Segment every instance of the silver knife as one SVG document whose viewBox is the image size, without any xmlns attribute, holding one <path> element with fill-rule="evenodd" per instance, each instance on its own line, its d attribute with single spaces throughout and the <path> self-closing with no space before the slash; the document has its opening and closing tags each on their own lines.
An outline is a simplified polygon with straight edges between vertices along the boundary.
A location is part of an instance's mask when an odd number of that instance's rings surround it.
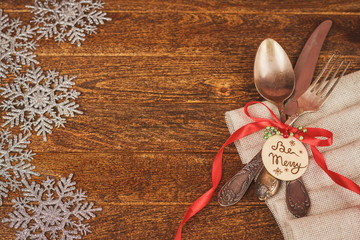
<svg viewBox="0 0 360 240">
<path fill-rule="evenodd" d="M 322 44 L 327 35 L 332 23 L 329 19 L 320 25 L 310 37 L 300 55 L 295 68 L 295 75 L 297 80 L 296 84 L 302 87 L 295 86 L 295 91 L 291 99 L 292 99 L 294 103 L 288 103 L 288 108 L 292 109 L 289 104 L 295 104 L 295 111 L 297 107 L 296 100 L 300 97 L 303 92 L 305 92 L 309 85 L 310 85 Z M 218 201 L 221 206 L 228 206 L 236 204 L 243 196 L 253 180 L 261 168 L 262 165 L 261 154 L 257 154 L 248 164 L 228 181 L 221 189 L 218 196 Z M 309 73 L 302 73 L 304 69 L 308 69 Z M 289 109 L 285 112 L 289 113 Z M 300 84 L 300 79 L 303 79 Z"/>
<path fill-rule="evenodd" d="M 285 103 L 285 112 L 287 115 L 291 115 L 295 113 L 297 109 L 297 100 L 309 87 L 312 81 L 320 51 L 324 41 L 332 25 L 332 20 L 326 20 L 320 24 L 307 41 L 304 48 L 301 53 L 295 66 L 295 79 L 296 83 L 294 92 L 290 99 Z M 288 209 L 294 216 L 299 217 L 306 216 L 310 206 L 310 199 L 301 177 L 295 180 L 286 182 L 286 202 Z"/>
<path fill-rule="evenodd" d="M 316 65 L 320 52 L 321 48 L 326 37 L 332 25 L 332 20 L 326 20 L 319 25 L 312 34 L 306 43 L 297 61 L 294 69 L 295 75 L 295 88 L 293 94 L 285 104 L 285 111 L 287 115 L 291 115 L 295 113 L 297 109 L 297 99 L 307 90 L 311 83 L 315 71 Z"/>
</svg>

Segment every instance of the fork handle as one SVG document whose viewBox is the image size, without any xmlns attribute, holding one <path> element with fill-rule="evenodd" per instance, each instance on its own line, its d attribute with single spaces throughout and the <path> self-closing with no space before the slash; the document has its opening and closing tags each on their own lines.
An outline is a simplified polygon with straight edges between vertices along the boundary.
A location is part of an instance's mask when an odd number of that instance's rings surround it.
<svg viewBox="0 0 360 240">
<path fill-rule="evenodd" d="M 281 181 L 273 176 L 264 168 L 262 168 L 262 169 L 258 175 L 257 179 L 255 181 L 255 191 L 257 196 L 260 201 L 264 201 L 270 198 L 276 194 L 279 189 L 279 188 Z M 291 125 L 301 114 L 301 112 L 297 112 L 293 115 L 290 116 L 288 120 L 286 115 L 284 111 L 284 105 L 285 104 L 281 103 L 277 105 L 280 114 L 280 118 L 281 122 L 285 122 L 287 124 Z"/>
<path fill-rule="evenodd" d="M 304 113 L 306 112 L 303 111 L 298 109 L 296 113 L 292 115 L 289 116 L 285 122 L 285 124 L 292 126 L 293 123 Z"/>
<path fill-rule="evenodd" d="M 270 198 L 276 194 L 280 186 L 281 182 L 281 181 L 273 176 L 267 171 L 265 167 L 264 166 L 258 175 L 255 181 L 255 192 L 257 196 L 260 201 L 264 201 Z"/>
<path fill-rule="evenodd" d="M 309 196 L 301 177 L 295 180 L 286 182 L 286 202 L 288 210 L 296 217 L 298 218 L 306 216 L 311 205 Z"/>
</svg>

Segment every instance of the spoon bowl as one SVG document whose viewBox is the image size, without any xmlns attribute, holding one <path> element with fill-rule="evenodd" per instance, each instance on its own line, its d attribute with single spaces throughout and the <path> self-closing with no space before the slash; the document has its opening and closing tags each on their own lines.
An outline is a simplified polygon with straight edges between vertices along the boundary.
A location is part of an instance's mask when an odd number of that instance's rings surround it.
<svg viewBox="0 0 360 240">
<path fill-rule="evenodd" d="M 254 80 L 257 90 L 261 96 L 278 107 L 280 113 L 280 117 L 283 122 L 286 120 L 286 116 L 284 112 L 284 103 L 293 93 L 295 85 L 295 74 L 291 63 L 284 49 L 273 39 L 265 39 L 259 47 L 256 56 L 254 66 Z"/>
</svg>

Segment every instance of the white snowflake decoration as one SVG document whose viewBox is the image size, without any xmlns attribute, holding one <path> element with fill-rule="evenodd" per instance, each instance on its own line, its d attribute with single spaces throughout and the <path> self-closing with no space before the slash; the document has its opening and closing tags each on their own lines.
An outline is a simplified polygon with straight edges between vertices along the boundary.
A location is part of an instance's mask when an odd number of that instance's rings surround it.
<svg viewBox="0 0 360 240">
<path fill-rule="evenodd" d="M 9 19 L 7 14 L 6 16 L 0 8 L 0 82 L 2 78 L 6 78 L 9 72 L 15 73 L 19 73 L 23 65 L 29 65 L 32 63 L 39 63 L 34 59 L 36 56 L 33 52 L 37 46 L 35 41 L 30 41 L 36 33 L 37 28 L 33 28 L 29 25 L 21 27 L 19 26 L 23 23 L 18 19 Z"/>
<path fill-rule="evenodd" d="M 26 185 L 27 179 L 31 179 L 31 175 L 39 175 L 32 171 L 35 167 L 29 163 L 33 158 L 34 154 L 30 150 L 26 150 L 29 141 L 27 140 L 30 135 L 22 136 L 22 134 L 18 135 L 13 135 L 7 130 L 1 130 L 0 133 L 0 207 L 2 204 L 2 198 L 7 196 L 8 190 L 14 191 L 19 190 L 25 183 Z"/>
<path fill-rule="evenodd" d="M 38 40 L 44 37 L 47 39 L 55 36 L 55 41 L 59 43 L 69 40 L 72 44 L 76 43 L 80 47 L 82 40 L 84 42 L 86 34 L 96 33 L 97 25 L 104 24 L 104 21 L 109 21 L 112 19 L 105 17 L 107 14 L 100 11 L 103 7 L 104 4 L 100 1 L 88 0 L 35 0 L 34 6 L 26 6 L 32 9 L 31 11 L 34 15 L 32 22 L 36 24 L 39 27 L 38 32 Z"/>
<path fill-rule="evenodd" d="M 36 239 L 39 240 L 59 240 L 57 239 L 66 240 L 81 239 L 81 236 L 90 232 L 89 225 L 82 222 L 96 216 L 94 212 L 103 210 L 100 208 L 93 208 L 94 204 L 85 202 L 86 196 L 86 192 L 79 190 L 75 190 L 75 182 L 71 182 L 73 174 L 70 174 L 68 178 L 63 178 L 55 184 L 55 180 L 48 178 L 39 185 L 34 182 L 23 189 L 24 193 L 24 198 L 13 199 L 15 211 L 9 214 L 9 217 L 2 220 L 3 223 L 10 223 L 10 227 L 18 229 L 23 228 L 16 233 L 16 240 Z"/>
<path fill-rule="evenodd" d="M 26 133 L 30 133 L 34 129 L 38 136 L 43 134 L 43 140 L 47 141 L 47 134 L 52 133 L 53 125 L 56 127 L 64 126 L 66 119 L 62 116 L 69 116 L 73 117 L 75 113 L 82 114 L 82 112 L 77 109 L 79 105 L 75 103 L 75 99 L 81 94 L 72 88 L 76 77 L 60 76 L 55 70 L 51 70 L 44 73 L 41 68 L 32 66 L 32 68 L 27 70 L 26 75 L 16 75 L 14 83 L 5 85 L 5 87 L 0 87 L 1 95 L 5 97 L 0 106 L 7 113 L 3 117 L 6 121 L 2 125 L 3 127 L 7 125 L 13 127 L 21 124 L 20 129 Z"/>
</svg>

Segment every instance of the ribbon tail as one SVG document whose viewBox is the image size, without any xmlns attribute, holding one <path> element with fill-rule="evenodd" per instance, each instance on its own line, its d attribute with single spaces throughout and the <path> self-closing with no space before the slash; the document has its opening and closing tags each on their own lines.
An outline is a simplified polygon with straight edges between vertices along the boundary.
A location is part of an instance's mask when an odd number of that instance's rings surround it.
<svg viewBox="0 0 360 240">
<path fill-rule="evenodd" d="M 175 240 L 181 240 L 181 236 L 182 230 L 183 225 L 193 216 L 203 208 L 209 203 L 216 189 L 216 187 L 213 187 L 195 201 L 188 209 L 185 214 L 182 222 L 181 223 L 176 235 Z"/>
<path fill-rule="evenodd" d="M 212 174 L 212 188 L 210 189 L 200 197 L 189 207 L 184 216 L 181 224 L 176 235 L 175 240 L 180 240 L 181 238 L 181 234 L 183 225 L 193 216 L 207 205 L 210 201 L 215 191 L 218 186 L 222 176 L 222 157 L 224 148 L 226 143 L 224 145 L 217 154 L 215 158 L 213 163 Z"/>
<path fill-rule="evenodd" d="M 210 189 L 200 197 L 189 207 L 184 216 L 176 235 L 175 240 L 181 240 L 181 234 L 183 225 L 193 216 L 207 205 L 210 201 L 215 191 L 219 184 L 222 177 L 222 159 L 224 148 L 228 145 L 263 128 L 270 122 L 254 122 L 246 125 L 242 127 L 233 133 L 227 140 L 221 148 L 217 154 L 214 160 L 212 168 L 212 188 Z"/>
<path fill-rule="evenodd" d="M 313 153 L 314 159 L 318 165 L 322 168 L 333 181 L 339 185 L 360 195 L 360 186 L 356 184 L 356 183 L 342 175 L 332 171 L 328 169 L 326 162 L 323 156 L 320 152 L 315 146 L 311 146 L 311 149 Z"/>
</svg>

